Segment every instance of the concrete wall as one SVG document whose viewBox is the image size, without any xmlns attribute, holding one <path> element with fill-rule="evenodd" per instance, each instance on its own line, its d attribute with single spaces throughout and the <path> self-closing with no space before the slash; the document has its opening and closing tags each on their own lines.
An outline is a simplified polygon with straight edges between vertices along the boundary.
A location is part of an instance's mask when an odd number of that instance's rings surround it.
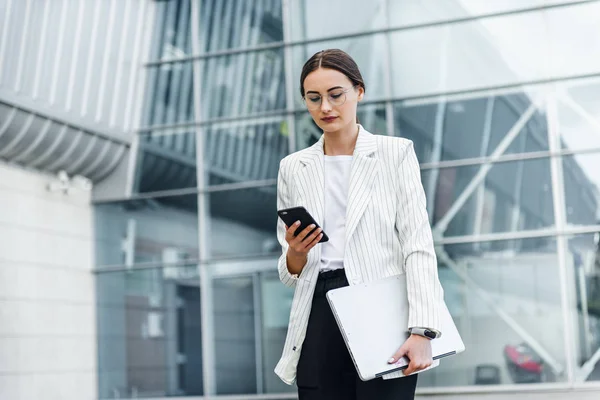
<svg viewBox="0 0 600 400">
<path fill-rule="evenodd" d="M 95 293 L 93 274 L 92 210 L 89 193 L 75 192 L 68 195 L 48 192 L 45 186 L 55 177 L 0 163 L 0 399 L 39 400 L 84 400 L 97 398 Z"/>
</svg>

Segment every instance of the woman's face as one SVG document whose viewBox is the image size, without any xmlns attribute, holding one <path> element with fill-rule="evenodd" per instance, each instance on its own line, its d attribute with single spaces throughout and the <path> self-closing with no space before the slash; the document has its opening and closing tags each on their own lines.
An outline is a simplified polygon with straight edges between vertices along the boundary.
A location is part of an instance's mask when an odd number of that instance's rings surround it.
<svg viewBox="0 0 600 400">
<path fill-rule="evenodd" d="M 324 68 L 320 68 L 307 75 L 304 81 L 305 99 L 306 104 L 309 111 L 316 124 L 325 132 L 336 132 L 342 130 L 350 124 L 356 124 L 356 115 L 358 102 L 364 97 L 364 89 L 361 87 L 353 87 L 352 81 L 344 74 L 336 70 Z"/>
</svg>

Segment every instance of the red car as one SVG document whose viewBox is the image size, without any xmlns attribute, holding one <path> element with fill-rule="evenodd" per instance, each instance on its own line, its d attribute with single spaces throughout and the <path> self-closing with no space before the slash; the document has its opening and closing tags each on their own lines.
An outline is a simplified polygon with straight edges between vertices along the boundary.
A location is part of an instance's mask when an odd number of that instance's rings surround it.
<svg viewBox="0 0 600 400">
<path fill-rule="evenodd" d="M 515 383 L 525 383 L 542 382 L 545 375 L 544 367 L 542 359 L 538 356 L 530 346 L 525 343 L 520 344 L 515 346 L 511 345 L 506 345 L 504 348 L 504 355 L 509 374 Z"/>
</svg>

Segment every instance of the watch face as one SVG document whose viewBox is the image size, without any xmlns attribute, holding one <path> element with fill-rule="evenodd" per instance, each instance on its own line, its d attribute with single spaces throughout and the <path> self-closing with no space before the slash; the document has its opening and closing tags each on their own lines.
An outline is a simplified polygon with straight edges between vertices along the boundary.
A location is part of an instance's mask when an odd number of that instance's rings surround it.
<svg viewBox="0 0 600 400">
<path fill-rule="evenodd" d="M 431 339 L 435 339 L 436 338 L 436 334 L 433 332 L 429 330 L 425 330 L 424 332 L 425 336 L 426 336 Z"/>
</svg>

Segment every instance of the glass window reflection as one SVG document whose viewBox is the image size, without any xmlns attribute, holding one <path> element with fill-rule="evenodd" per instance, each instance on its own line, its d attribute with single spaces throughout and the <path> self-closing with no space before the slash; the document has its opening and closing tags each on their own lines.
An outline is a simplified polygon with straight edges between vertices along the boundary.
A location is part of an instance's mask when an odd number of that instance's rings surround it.
<svg viewBox="0 0 600 400">
<path fill-rule="evenodd" d="M 175 130 L 165 130 L 139 133 L 139 146 L 134 184 L 134 190 L 139 193 L 146 192 L 156 192 L 177 189 L 197 187 L 196 152 L 196 142 L 195 127 Z"/>
<path fill-rule="evenodd" d="M 577 308 L 575 314 L 574 322 L 579 345 L 575 349 L 579 368 L 579 376 L 582 381 L 600 381 L 600 365 L 595 358 L 600 350 L 600 232 L 590 234 L 573 236 L 568 237 L 568 250 L 565 261 L 568 268 L 572 268 L 574 272 L 573 282 L 575 286 Z"/>
<path fill-rule="evenodd" d="M 263 44 L 283 41 L 282 1 L 213 0 L 204 0 L 200 3 L 200 19 L 199 23 L 201 48 L 202 52 L 212 52 L 221 50 L 254 47 Z"/>
<path fill-rule="evenodd" d="M 498 247 L 489 242 L 469 243 L 454 245 L 447 245 L 437 250 L 440 272 L 440 279 L 445 290 L 445 298 L 468 351 L 453 358 L 451 363 L 442 363 L 419 380 L 419 386 L 464 386 L 476 384 L 509 384 L 557 382 L 566 380 L 566 357 L 564 349 L 564 330 L 560 294 L 559 268 L 554 238 L 543 238 L 532 242 L 528 239 L 505 241 Z"/>
<path fill-rule="evenodd" d="M 523 128 L 513 132 L 514 128 L 522 119 L 528 117 L 523 115 L 531 105 L 530 97 L 523 93 L 507 95 L 469 98 L 444 101 L 402 101 L 396 103 L 394 112 L 396 135 L 412 140 L 420 163 L 433 163 L 470 158 L 487 157 L 497 152 L 500 144 L 508 138 L 510 142 L 502 154 L 512 154 L 549 151 L 546 116 L 544 110 L 535 109 L 532 115 L 526 119 Z"/>
<path fill-rule="evenodd" d="M 424 182 L 428 196 L 435 197 L 428 202 L 434 208 L 429 210 L 432 216 L 434 229 L 441 228 L 445 236 L 456 236 L 531 230 L 554 226 L 554 212 L 551 188 L 550 165 L 548 158 L 491 164 L 491 168 L 475 186 L 470 185 L 481 171 L 485 170 L 485 165 L 475 165 L 452 168 L 433 169 L 428 175 L 428 182 Z"/>
<path fill-rule="evenodd" d="M 209 185 L 216 185 L 249 181 L 259 181 L 277 178 L 280 160 L 288 154 L 289 144 L 289 131 L 287 122 L 282 116 L 238 122 L 214 124 L 203 128 L 204 145 L 204 165 L 207 170 Z"/>
<path fill-rule="evenodd" d="M 391 26 L 395 27 L 444 21 L 469 17 L 481 16 L 489 14 L 523 10 L 525 9 L 549 5 L 575 2 L 575 0 L 502 0 L 490 1 L 468 0 L 454 1 L 456 0 L 408 0 L 404 1 L 389 1 L 390 8 L 389 12 Z"/>
<path fill-rule="evenodd" d="M 191 5 L 189 0 L 170 0 L 159 2 L 155 4 L 155 22 L 153 54 L 151 56 L 152 60 L 170 59 L 188 56 L 192 53 L 191 44 L 191 28 L 190 23 Z"/>
<path fill-rule="evenodd" d="M 190 396 L 203 394 L 199 282 L 197 266 L 165 265 L 154 268 L 100 273 L 97 277 L 99 342 L 99 384 L 100 398 L 120 398 L 157 397 L 181 395 Z"/>
<path fill-rule="evenodd" d="M 557 103 L 561 140 L 561 147 L 568 150 L 600 149 L 600 124 L 597 117 L 600 112 L 600 99 L 597 94 L 600 90 L 600 82 L 596 79 L 586 79 L 571 82 L 567 82 L 561 85 L 557 97 Z"/>
<path fill-rule="evenodd" d="M 272 111 L 282 110 L 286 109 L 286 91 L 284 75 L 285 68 L 282 47 L 267 50 L 231 55 L 213 57 L 199 61 L 201 65 L 202 87 L 201 120 L 229 117 L 244 116 Z"/>
<path fill-rule="evenodd" d="M 281 253 L 281 248 L 276 237 L 276 225 L 277 221 L 276 204 L 276 186 L 263 186 L 243 189 L 216 191 L 205 194 L 208 203 L 210 219 L 208 223 L 210 256 L 215 258 L 272 254 Z"/>
<path fill-rule="evenodd" d="M 191 61 L 186 62 L 177 62 L 161 64 L 162 65 L 148 67 L 145 102 L 143 119 L 141 125 L 143 126 L 166 125 L 194 121 L 193 73 L 193 65 Z"/>
<path fill-rule="evenodd" d="M 384 28 L 386 24 L 386 0 L 374 0 L 370 2 L 359 0 L 330 0 L 326 2 L 315 0 L 292 0 L 290 2 L 292 19 L 290 20 L 292 40 L 308 40 L 374 30 Z"/>
<path fill-rule="evenodd" d="M 279 360 L 286 335 L 293 291 L 281 283 L 276 272 L 276 258 L 244 261 L 212 263 L 202 267 L 207 269 L 211 279 L 212 304 L 210 308 L 214 321 L 215 361 L 215 378 L 217 386 L 217 393 L 221 395 L 232 394 L 280 393 L 296 392 L 296 388 L 285 384 L 272 372 Z"/>
<path fill-rule="evenodd" d="M 96 257 L 97 265 L 126 265 L 131 266 L 136 263 L 159 263 L 178 262 L 191 259 L 198 259 L 199 255 L 198 246 L 198 217 L 197 194 L 180 196 L 162 197 L 151 199 L 130 200 L 111 203 L 100 204 L 95 207 Z"/>
<path fill-rule="evenodd" d="M 566 206 L 566 216 L 568 224 L 572 226 L 583 226 L 600 224 L 600 178 L 598 174 L 600 162 L 600 153 L 593 153 L 591 154 L 583 154 L 568 156 L 564 156 L 562 159 L 564 186 L 564 191 Z"/>
<path fill-rule="evenodd" d="M 545 49 L 548 43 L 544 34 L 545 22 L 543 11 L 464 22 L 448 25 L 439 25 L 423 28 L 397 31 L 390 34 L 392 62 L 392 83 L 394 96 L 403 98 L 508 85 L 548 78 L 549 72 L 545 62 Z"/>
</svg>

